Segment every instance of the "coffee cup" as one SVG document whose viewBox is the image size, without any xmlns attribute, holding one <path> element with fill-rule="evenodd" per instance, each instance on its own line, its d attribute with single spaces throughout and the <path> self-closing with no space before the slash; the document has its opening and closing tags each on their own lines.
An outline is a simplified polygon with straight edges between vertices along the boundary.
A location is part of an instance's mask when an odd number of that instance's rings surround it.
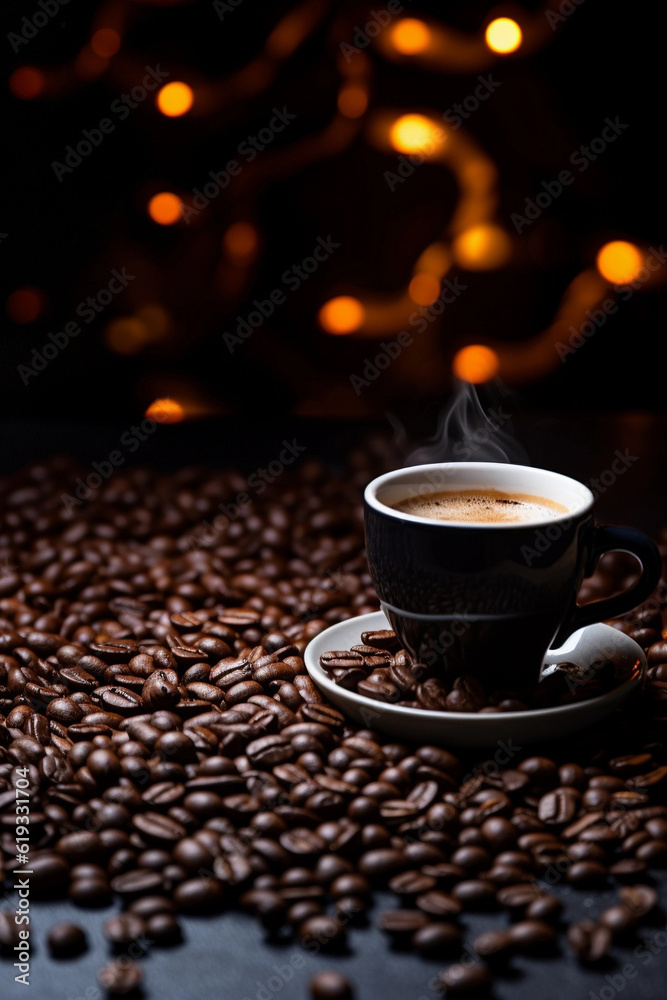
<svg viewBox="0 0 667 1000">
<path fill-rule="evenodd" d="M 655 544 L 637 529 L 594 524 L 594 496 L 588 488 L 576 480 L 551 471 L 512 464 L 462 462 L 415 466 L 384 474 L 368 484 L 364 496 L 367 551 L 371 577 L 386 616 L 406 649 L 422 664 L 434 668 L 446 683 L 465 673 L 479 678 L 488 690 L 507 689 L 525 690 L 538 682 L 543 656 L 550 647 L 560 647 L 571 633 L 584 626 L 624 614 L 645 600 L 659 583 L 662 562 Z M 593 573 L 599 556 L 612 550 L 632 553 L 641 563 L 640 577 L 626 592 L 580 607 L 575 599 L 583 578 Z M 508 505 L 509 520 L 493 513 L 493 497 Z M 445 498 L 445 519 L 434 516 L 432 506 L 438 495 Z M 461 514 L 457 504 L 461 496 L 472 509 L 468 515 Z M 511 505 L 524 503 L 524 508 L 511 520 Z M 410 509 L 431 510 L 431 516 L 409 513 Z"/>
</svg>

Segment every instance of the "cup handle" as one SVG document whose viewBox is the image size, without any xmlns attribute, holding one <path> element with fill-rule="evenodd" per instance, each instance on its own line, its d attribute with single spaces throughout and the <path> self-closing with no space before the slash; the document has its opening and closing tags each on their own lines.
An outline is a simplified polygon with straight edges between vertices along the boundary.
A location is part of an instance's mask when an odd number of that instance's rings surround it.
<svg viewBox="0 0 667 1000">
<path fill-rule="evenodd" d="M 575 604 L 571 614 L 560 627 L 552 644 L 556 649 L 575 631 L 585 626 L 624 614 L 641 604 L 653 591 L 660 580 L 662 569 L 662 560 L 656 545 L 646 534 L 634 528 L 602 525 L 594 527 L 593 544 L 589 561 L 586 568 L 588 573 L 592 573 L 600 556 L 609 551 L 622 551 L 634 555 L 641 563 L 642 571 L 639 580 L 628 590 L 618 595 L 582 606 Z"/>
</svg>

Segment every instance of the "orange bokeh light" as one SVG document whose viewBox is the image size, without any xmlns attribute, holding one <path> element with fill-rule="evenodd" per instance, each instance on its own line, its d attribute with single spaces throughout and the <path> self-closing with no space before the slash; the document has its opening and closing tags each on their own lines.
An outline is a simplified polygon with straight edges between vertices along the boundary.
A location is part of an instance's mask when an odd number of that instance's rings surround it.
<svg viewBox="0 0 667 1000">
<path fill-rule="evenodd" d="M 135 317 L 121 317 L 110 322 L 105 331 L 105 340 L 109 348 L 116 353 L 124 355 L 129 355 L 137 353 L 148 339 L 148 333 L 145 324 Z"/>
<path fill-rule="evenodd" d="M 167 424 L 168 423 L 178 423 L 184 420 L 185 414 L 185 408 L 177 401 L 168 397 L 155 399 L 149 406 L 145 412 L 145 416 L 153 420 L 157 423 Z"/>
<path fill-rule="evenodd" d="M 178 196 L 171 192 L 162 192 L 153 196 L 148 203 L 148 212 L 152 220 L 161 225 L 172 225 L 180 220 L 183 207 L 182 201 Z"/>
<path fill-rule="evenodd" d="M 238 262 L 244 262 L 254 257 L 258 249 L 259 241 L 257 230 L 251 223 L 244 221 L 238 221 L 229 226 L 223 237 L 223 246 L 227 255 Z"/>
<path fill-rule="evenodd" d="M 408 114 L 400 117 L 391 125 L 389 137 L 392 145 L 396 151 L 404 153 L 420 153 L 425 155 L 433 153 L 444 140 L 444 131 L 430 119 L 420 114 Z"/>
<path fill-rule="evenodd" d="M 421 305 L 429 305 L 436 301 L 440 295 L 441 285 L 440 281 L 434 275 L 426 273 L 421 273 L 414 276 L 409 285 L 409 294 L 414 303 Z"/>
<path fill-rule="evenodd" d="M 485 34 L 486 43 L 491 50 L 499 54 L 508 54 L 517 50 L 522 42 L 522 32 L 517 22 L 510 18 L 502 17 L 493 20 L 487 27 Z"/>
<path fill-rule="evenodd" d="M 393 27 L 390 37 L 394 48 L 401 54 L 410 55 L 422 52 L 430 45 L 432 36 L 430 29 L 424 22 L 415 18 L 404 18 Z"/>
<path fill-rule="evenodd" d="M 19 68 L 13 72 L 9 79 L 9 88 L 13 95 L 21 99 L 28 100 L 36 98 L 43 92 L 45 81 L 45 77 L 41 70 L 31 66 L 25 66 Z"/>
<path fill-rule="evenodd" d="M 364 322 L 365 314 L 364 308 L 357 298 L 349 296 L 338 296 L 325 303 L 320 310 L 318 316 L 320 324 L 325 331 L 334 335 L 346 335 L 358 330 Z"/>
<path fill-rule="evenodd" d="M 90 42 L 91 47 L 94 53 L 99 56 L 105 58 L 110 58 L 119 51 L 121 43 L 121 38 L 119 34 L 115 29 L 106 27 L 97 30 L 93 35 Z"/>
<path fill-rule="evenodd" d="M 34 322 L 42 313 L 45 303 L 44 295 L 40 289 L 28 285 L 17 289 L 9 295 L 6 304 L 7 316 L 14 322 L 20 324 L 28 324 Z"/>
<path fill-rule="evenodd" d="M 499 360 L 495 351 L 483 345 L 470 345 L 458 351 L 453 360 L 453 370 L 456 377 L 463 381 L 474 383 L 481 383 L 489 380 L 495 376 L 499 369 Z"/>
<path fill-rule="evenodd" d="M 342 89 L 339 94 L 337 103 L 339 111 L 346 117 L 352 119 L 357 118 L 364 114 L 368 106 L 368 96 L 366 90 L 358 86 L 350 85 Z"/>
<path fill-rule="evenodd" d="M 194 100 L 194 94 L 191 87 L 180 81 L 174 81 L 163 86 L 158 93 L 156 99 L 157 106 L 161 113 L 169 117 L 178 117 L 187 113 L 192 107 Z"/>
<path fill-rule="evenodd" d="M 463 268 L 470 270 L 482 270 L 491 269 L 502 266 L 509 258 L 511 254 L 512 246 L 510 238 L 506 232 L 498 226 L 490 224 L 481 224 L 469 228 L 460 234 L 453 242 L 453 250 L 456 263 Z"/>
<path fill-rule="evenodd" d="M 636 279 L 642 267 L 643 263 L 639 249 L 632 243 L 625 241 L 613 241 L 604 245 L 597 254 L 596 265 L 601 276 L 607 281 L 613 284 L 624 285 Z"/>
</svg>

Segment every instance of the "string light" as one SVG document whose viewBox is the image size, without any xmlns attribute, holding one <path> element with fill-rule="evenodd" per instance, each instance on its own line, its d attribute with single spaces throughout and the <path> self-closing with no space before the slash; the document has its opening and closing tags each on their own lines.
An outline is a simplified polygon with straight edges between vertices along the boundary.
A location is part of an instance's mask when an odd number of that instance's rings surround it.
<svg viewBox="0 0 667 1000">
<path fill-rule="evenodd" d="M 426 273 L 419 273 L 412 278 L 409 285 L 408 292 L 413 302 L 420 305 L 430 305 L 438 299 L 441 289 L 441 283 L 434 275 Z"/>
<path fill-rule="evenodd" d="M 444 130 L 438 127 L 433 120 L 419 114 L 408 114 L 400 117 L 392 124 L 390 131 L 390 142 L 396 151 L 404 153 L 417 153 L 426 154 L 435 152 L 438 146 L 442 145 L 444 138 Z"/>
<path fill-rule="evenodd" d="M 510 18 L 502 17 L 493 20 L 488 26 L 485 33 L 485 39 L 488 46 L 493 52 L 500 54 L 508 54 L 517 50 L 522 43 L 522 32 L 517 22 Z"/>
<path fill-rule="evenodd" d="M 604 245 L 597 254 L 596 265 L 599 272 L 604 279 L 613 284 L 621 285 L 630 283 L 636 279 L 643 265 L 642 257 L 637 247 L 632 243 L 625 241 L 614 241 Z"/>
<path fill-rule="evenodd" d="M 194 100 L 194 95 L 190 86 L 180 81 L 173 81 L 161 88 L 156 97 L 156 103 L 160 112 L 168 117 L 179 117 L 187 113 L 192 107 Z"/>
<path fill-rule="evenodd" d="M 234 261 L 245 263 L 256 255 L 259 245 L 259 240 L 256 228 L 250 222 L 240 221 L 231 225 L 227 230 L 223 238 L 223 247 L 227 255 Z"/>
<path fill-rule="evenodd" d="M 45 298 L 43 293 L 40 289 L 29 286 L 24 286 L 11 293 L 6 302 L 6 309 L 9 319 L 18 324 L 28 324 L 34 322 L 41 314 L 45 305 Z"/>
<path fill-rule="evenodd" d="M 366 91 L 361 86 L 351 85 L 342 89 L 339 93 L 337 103 L 339 111 L 347 118 L 354 119 L 359 117 L 364 114 L 368 106 L 368 96 Z"/>
<path fill-rule="evenodd" d="M 162 192 L 153 196 L 148 203 L 148 212 L 152 220 L 161 225 L 167 226 L 175 224 L 181 217 L 183 206 L 183 202 L 178 196 L 171 192 Z"/>
<path fill-rule="evenodd" d="M 320 310 L 318 317 L 320 324 L 326 332 L 335 335 L 344 335 L 352 333 L 362 326 L 364 319 L 364 308 L 357 298 L 349 296 L 339 296 L 328 301 Z"/>
<path fill-rule="evenodd" d="M 468 270 L 484 270 L 497 268 L 506 263 L 510 256 L 512 248 L 511 241 L 507 233 L 499 227 L 491 224 L 482 224 L 468 228 L 453 241 L 453 251 L 455 260 L 458 265 Z"/>
<path fill-rule="evenodd" d="M 109 348 L 117 354 L 130 355 L 137 353 L 145 344 L 149 338 L 146 326 L 140 319 L 133 317 L 121 317 L 111 321 L 105 331 L 105 340 Z"/>
<path fill-rule="evenodd" d="M 116 54 L 120 50 L 121 38 L 118 32 L 111 28 L 106 27 L 97 30 L 93 35 L 90 41 L 90 45 L 94 53 L 100 57 L 109 58 Z"/>
<path fill-rule="evenodd" d="M 432 34 L 427 25 L 422 21 L 415 18 L 403 18 L 392 29 L 390 35 L 391 42 L 397 51 L 404 55 L 414 55 L 422 52 L 430 46 Z"/>
<path fill-rule="evenodd" d="M 498 356 L 494 350 L 483 345 L 470 345 L 457 352 L 453 360 L 453 370 L 456 377 L 463 381 L 477 384 L 490 380 L 497 374 L 499 367 L 499 361 Z"/>
<path fill-rule="evenodd" d="M 145 416 L 160 424 L 177 423 L 182 422 L 185 416 L 185 408 L 177 401 L 169 397 L 165 397 L 154 400 L 148 407 L 145 412 Z"/>
<path fill-rule="evenodd" d="M 34 99 L 40 96 L 44 89 L 45 79 L 43 72 L 37 68 L 32 66 L 25 66 L 19 68 L 13 72 L 9 79 L 9 88 L 13 95 L 24 100 L 29 100 Z"/>
</svg>

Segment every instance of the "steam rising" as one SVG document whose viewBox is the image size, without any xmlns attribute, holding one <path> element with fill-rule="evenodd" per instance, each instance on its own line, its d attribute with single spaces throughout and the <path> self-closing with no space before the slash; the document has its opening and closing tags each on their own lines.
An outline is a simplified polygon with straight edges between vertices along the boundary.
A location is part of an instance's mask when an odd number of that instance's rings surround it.
<svg viewBox="0 0 667 1000">
<path fill-rule="evenodd" d="M 474 384 L 459 381 L 449 406 L 440 413 L 436 437 L 409 453 L 403 465 L 408 466 L 441 462 L 474 461 L 485 462 L 522 463 L 525 454 L 510 432 L 511 415 L 501 397 L 500 403 L 484 411 Z"/>
</svg>

